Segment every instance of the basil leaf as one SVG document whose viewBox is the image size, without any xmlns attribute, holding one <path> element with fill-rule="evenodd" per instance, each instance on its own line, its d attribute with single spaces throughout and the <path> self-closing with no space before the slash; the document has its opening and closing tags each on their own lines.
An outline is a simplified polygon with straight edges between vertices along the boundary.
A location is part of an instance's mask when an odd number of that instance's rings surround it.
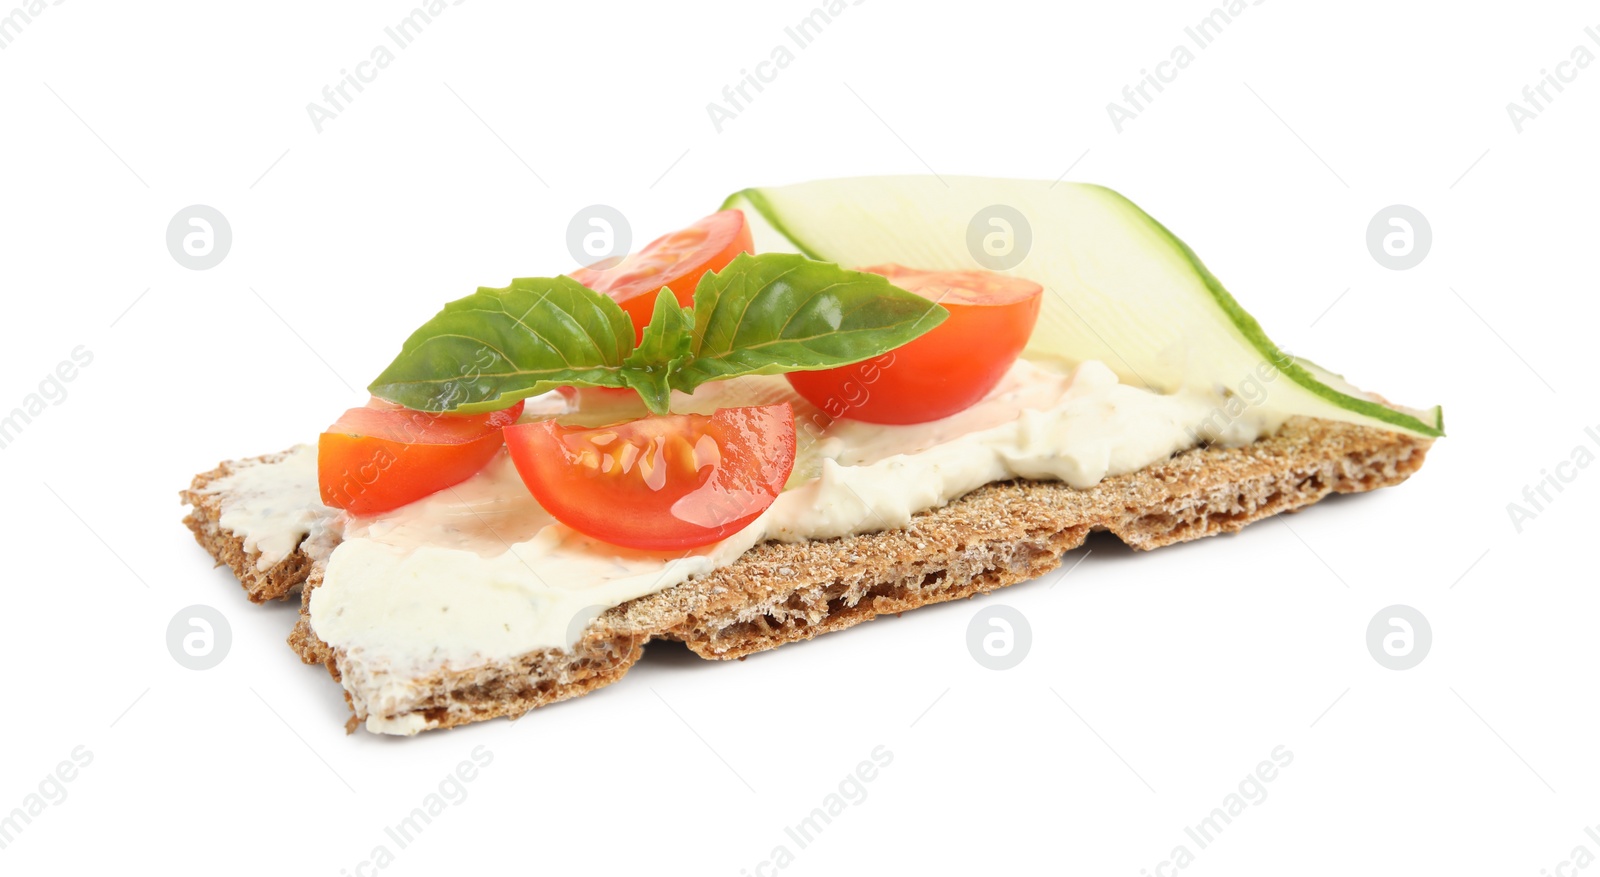
<svg viewBox="0 0 1600 877">
<path fill-rule="evenodd" d="M 694 320 L 692 309 L 679 306 L 671 290 L 664 286 L 658 293 L 651 318 L 644 330 L 638 346 L 625 361 L 626 366 L 640 368 L 672 363 L 687 355 L 691 349 Z"/>
<path fill-rule="evenodd" d="M 691 309 L 680 307 L 670 289 L 663 287 L 658 293 L 652 315 L 635 350 L 625 361 L 626 368 L 621 375 L 627 386 L 638 391 L 651 414 L 665 414 L 669 411 L 671 375 L 688 355 L 692 341 L 693 318 Z"/>
<path fill-rule="evenodd" d="M 794 254 L 739 255 L 720 273 L 703 275 L 695 291 L 693 344 L 690 359 L 671 375 L 671 387 L 688 393 L 704 382 L 742 376 L 823 369 L 846 365 L 884 354 L 942 323 L 949 313 L 935 302 L 893 286 L 881 275 L 849 270 Z"/>
<path fill-rule="evenodd" d="M 451 303 L 407 339 L 398 356 L 368 389 L 377 396 L 420 411 L 476 413 L 504 408 L 522 399 L 564 386 L 616 387 L 636 390 L 652 414 L 668 414 L 671 391 L 691 392 L 702 383 L 730 377 L 832 368 L 876 357 L 923 334 L 949 316 L 937 303 L 894 287 L 880 275 L 852 271 L 792 254 L 739 255 L 719 273 L 701 276 L 692 308 L 679 307 L 670 289 L 659 289 L 651 318 L 635 347 L 632 320 L 615 301 L 566 277 L 517 279 L 505 289 L 480 288 L 475 294 Z"/>
<path fill-rule="evenodd" d="M 507 407 L 516 401 L 566 385 L 617 387 L 629 386 L 622 373 L 633 346 L 634 333 L 630 317 L 612 300 L 564 277 L 516 279 L 504 289 L 480 288 L 474 295 L 452 302 L 409 337 L 396 358 L 368 388 L 374 395 L 416 410 L 476 413 Z"/>
</svg>

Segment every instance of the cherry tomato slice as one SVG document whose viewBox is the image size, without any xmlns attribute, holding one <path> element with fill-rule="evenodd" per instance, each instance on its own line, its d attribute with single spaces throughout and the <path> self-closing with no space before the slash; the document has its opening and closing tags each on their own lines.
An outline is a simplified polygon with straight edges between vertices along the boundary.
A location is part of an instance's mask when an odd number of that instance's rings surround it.
<svg viewBox="0 0 1600 877">
<path fill-rule="evenodd" d="M 516 422 L 523 409 L 523 401 L 501 411 L 475 415 L 432 414 L 408 409 L 374 398 L 367 407 L 350 409 L 320 437 L 318 448 L 319 489 L 323 504 L 359 515 L 368 515 L 395 509 L 469 478 L 483 468 L 503 446 L 502 429 Z"/>
<path fill-rule="evenodd" d="M 781 491 L 794 465 L 796 441 L 792 409 L 787 404 L 721 409 L 710 415 L 669 415 L 649 417 L 600 428 L 569 426 L 547 421 L 519 424 L 504 430 L 509 453 L 521 477 L 541 506 L 559 521 L 588 536 L 617 546 L 652 551 L 679 551 L 716 542 L 743 529 L 768 508 Z"/>
<path fill-rule="evenodd" d="M 894 285 L 944 305 L 950 317 L 932 330 L 881 357 L 858 364 L 826 370 L 790 373 L 786 376 L 798 394 L 833 417 L 885 424 L 909 424 L 936 420 L 958 413 L 983 398 L 1000 380 L 1028 342 L 1040 310 L 1042 286 L 1026 280 L 982 271 L 941 272 L 921 271 L 891 264 L 860 269 L 887 277 Z"/>
<path fill-rule="evenodd" d="M 681 230 L 664 235 L 615 265 L 607 268 L 587 267 L 570 272 L 569 276 L 591 289 L 610 295 L 632 317 L 637 339 L 650 319 L 659 290 L 664 286 L 669 287 L 681 305 L 692 305 L 694 289 L 703 274 L 722 270 L 739 252 L 753 252 L 751 232 L 741 211 L 734 209 L 715 213 Z"/>
</svg>

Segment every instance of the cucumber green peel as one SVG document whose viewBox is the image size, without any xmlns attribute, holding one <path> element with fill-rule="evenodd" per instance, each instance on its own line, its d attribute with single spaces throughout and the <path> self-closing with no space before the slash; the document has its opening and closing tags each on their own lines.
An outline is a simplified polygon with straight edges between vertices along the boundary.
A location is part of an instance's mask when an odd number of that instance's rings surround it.
<svg viewBox="0 0 1600 877">
<path fill-rule="evenodd" d="M 1129 200 L 1107 188 L 1085 184 L 961 177 L 897 176 L 826 180 L 780 187 L 745 189 L 730 196 L 722 207 L 743 209 L 751 224 L 757 252 L 795 252 L 850 268 L 894 262 L 925 270 L 996 269 L 979 261 L 975 242 L 991 229 L 984 211 L 998 204 L 1022 216 L 1032 240 L 1001 273 L 1024 277 L 1047 287 L 1039 324 L 1024 356 L 1075 362 L 1099 358 L 1125 382 L 1167 393 L 1185 386 L 1216 389 L 1281 414 L 1319 417 L 1435 437 L 1443 435 L 1442 410 L 1400 407 L 1354 387 L 1338 375 L 1284 352 L 1183 242 Z M 1002 222 L 991 226 L 1021 240 L 1026 236 Z"/>
</svg>

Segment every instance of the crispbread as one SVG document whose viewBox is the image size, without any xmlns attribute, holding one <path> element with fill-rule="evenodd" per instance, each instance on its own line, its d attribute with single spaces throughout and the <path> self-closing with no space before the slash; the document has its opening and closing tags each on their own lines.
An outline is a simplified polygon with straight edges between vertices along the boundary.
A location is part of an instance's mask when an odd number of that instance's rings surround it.
<svg viewBox="0 0 1600 877">
<path fill-rule="evenodd" d="M 263 568 L 258 568 L 261 552 L 247 546 L 244 539 L 220 525 L 224 494 L 206 491 L 209 485 L 232 474 L 243 464 L 278 462 L 286 456 L 287 451 L 249 459 L 223 462 L 214 469 L 195 476 L 189 488 L 180 492 L 180 499 L 192 509 L 182 521 L 193 533 L 197 541 L 211 553 L 219 565 L 227 565 L 235 574 L 252 604 L 286 599 L 309 577 L 313 563 L 304 541 L 284 558 Z"/>
<path fill-rule="evenodd" d="M 1048 573 L 1092 531 L 1107 530 L 1135 549 L 1145 550 L 1215 534 L 1236 532 L 1251 521 L 1311 504 L 1331 493 L 1357 493 L 1399 483 L 1419 468 L 1433 441 L 1403 433 L 1296 417 L 1274 435 L 1242 448 L 1198 447 L 1130 474 L 1110 477 L 1091 489 L 1077 489 L 1055 482 L 1019 481 L 988 485 L 938 509 L 919 514 L 904 528 L 827 540 L 757 545 L 727 567 L 600 613 L 571 651 L 548 650 L 414 680 L 415 699 L 393 704 L 378 720 L 420 718 L 428 730 L 503 716 L 515 717 L 541 705 L 575 697 L 623 677 L 651 639 L 680 640 L 704 659 L 733 659 L 912 608 L 987 592 Z M 322 575 L 322 564 L 301 551 L 265 573 L 257 572 L 238 539 L 217 525 L 220 503 L 198 490 L 230 469 L 226 464 L 198 478 L 184 497 L 195 509 L 186 521 L 200 543 L 236 572 L 253 602 L 281 595 L 305 579 L 301 616 L 288 641 L 307 663 L 321 663 L 339 680 L 343 655 L 316 637 L 306 606 Z M 368 718 L 365 698 L 353 698 L 346 686 L 353 713 L 349 728 Z"/>
</svg>

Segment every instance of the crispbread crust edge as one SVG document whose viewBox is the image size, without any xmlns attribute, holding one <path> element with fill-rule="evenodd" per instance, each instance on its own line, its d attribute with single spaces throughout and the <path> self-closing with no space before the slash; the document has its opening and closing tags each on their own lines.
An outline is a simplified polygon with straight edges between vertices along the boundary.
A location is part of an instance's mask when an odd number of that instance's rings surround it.
<svg viewBox="0 0 1600 877">
<path fill-rule="evenodd" d="M 546 650 L 469 668 L 447 668 L 417 681 L 418 696 L 409 708 L 380 720 L 420 714 L 429 730 L 524 713 L 539 706 L 575 697 L 622 678 L 651 639 L 680 640 L 704 659 L 732 659 L 925 605 L 980 594 L 1046 574 L 1060 565 L 1063 552 L 1079 547 L 1091 531 L 1106 530 L 1139 551 L 1241 529 L 1254 520 L 1304 507 L 1332 493 L 1358 493 L 1402 482 L 1421 466 L 1432 439 L 1331 421 L 1294 418 L 1274 435 L 1242 448 L 1201 447 L 1081 491 L 1056 482 L 1017 481 L 988 485 L 938 509 L 919 514 L 905 528 L 838 539 L 758 545 L 724 569 L 615 607 L 599 616 L 571 651 Z M 288 559 L 274 589 L 294 574 L 304 581 L 301 616 L 288 641 L 305 662 L 322 664 L 339 680 L 343 653 L 318 639 L 309 622 L 309 593 L 320 583 L 321 566 L 300 553 L 304 569 Z M 214 526 L 218 506 L 199 494 L 190 526 L 200 543 L 239 574 L 227 533 Z M 347 689 L 352 728 L 369 716 Z M 196 478 L 190 496 L 220 469 Z M 244 583 L 252 600 L 269 589 Z"/>
</svg>

